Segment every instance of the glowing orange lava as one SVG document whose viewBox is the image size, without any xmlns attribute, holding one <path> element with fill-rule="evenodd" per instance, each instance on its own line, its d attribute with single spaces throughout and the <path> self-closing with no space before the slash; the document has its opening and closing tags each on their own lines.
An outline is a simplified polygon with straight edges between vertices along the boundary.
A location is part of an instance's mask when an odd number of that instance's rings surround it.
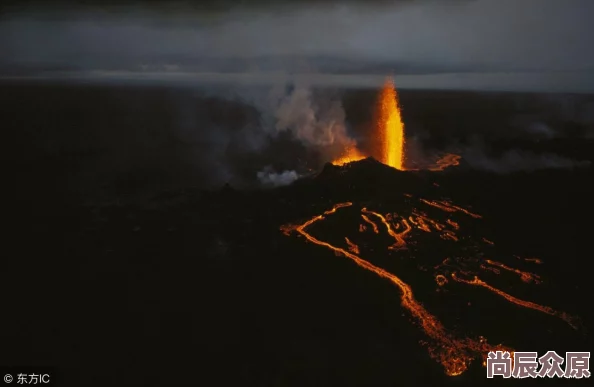
<svg viewBox="0 0 594 387">
<path fill-rule="evenodd" d="M 374 233 L 378 234 L 379 232 L 379 230 L 377 226 L 370 218 L 363 214 L 361 216 L 365 222 L 366 222 L 372 226 Z"/>
<path fill-rule="evenodd" d="M 364 159 L 366 157 L 354 146 L 350 146 L 352 147 L 347 148 L 340 157 L 332 162 L 333 165 L 341 166 L 346 164 Z"/>
<path fill-rule="evenodd" d="M 374 149 L 372 153 L 377 160 L 387 165 L 399 170 L 404 170 L 417 171 L 421 169 L 426 169 L 432 171 L 442 171 L 449 167 L 455 166 L 459 165 L 460 155 L 452 154 L 446 154 L 440 158 L 433 164 L 420 168 L 406 168 L 406 143 L 405 130 L 400 107 L 398 95 L 392 78 L 388 76 L 382 88 L 379 96 L 374 119 L 375 130 L 373 134 Z M 332 161 L 333 165 L 342 166 L 368 157 L 354 145 L 349 145 L 342 153 L 339 157 Z"/>
<path fill-rule="evenodd" d="M 488 284 L 475 275 L 472 280 L 468 280 L 458 277 L 455 272 L 450 275 L 455 281 L 472 285 L 483 287 L 504 298 L 508 301 L 522 307 L 533 309 L 559 318 L 563 320 L 576 330 L 578 329 L 576 318 L 567 314 L 568 313 L 557 311 L 547 306 L 543 306 L 532 302 L 519 299 Z"/>
<path fill-rule="evenodd" d="M 390 224 L 384 216 L 376 212 L 370 211 L 364 208 L 360 212 L 373 215 L 380 219 L 380 220 L 384 225 L 388 233 L 391 237 L 395 239 L 395 244 L 389 247 L 391 249 L 397 249 L 404 248 L 406 244 L 404 237 L 409 233 L 412 229 L 405 218 L 401 221 L 405 228 L 405 230 L 399 233 L 395 232 Z"/>
<path fill-rule="evenodd" d="M 404 170 L 405 154 L 405 135 L 397 93 L 391 78 L 388 78 L 385 83 L 380 95 L 378 110 L 378 133 L 380 140 L 379 160 L 387 165 L 400 170 Z"/>
<path fill-rule="evenodd" d="M 347 243 L 349 251 L 350 251 L 355 254 L 359 254 L 360 252 L 359 247 L 348 239 L 349 238 L 345 237 L 345 242 Z"/>
<path fill-rule="evenodd" d="M 444 366 L 446 374 L 450 376 L 458 376 L 467 370 L 470 364 L 475 358 L 480 356 L 484 362 L 486 355 L 489 351 L 503 350 L 513 352 L 513 350 L 501 345 L 493 346 L 488 344 L 485 338 L 481 337 L 477 339 L 463 338 L 456 338 L 446 329 L 436 317 L 429 313 L 421 303 L 416 300 L 411 287 L 395 275 L 363 259 L 354 252 L 360 250 L 346 238 L 348 248 L 344 249 L 318 239 L 306 231 L 309 226 L 324 219 L 329 215 L 334 213 L 340 208 L 353 206 L 351 202 L 347 202 L 336 205 L 331 209 L 299 225 L 287 225 L 281 226 L 281 230 L 288 236 L 292 232 L 296 232 L 303 236 L 310 242 L 329 249 L 337 255 L 346 257 L 353 261 L 359 266 L 376 274 L 380 277 L 389 280 L 401 290 L 401 305 L 408 310 L 419 323 L 426 335 L 431 339 L 433 343 L 427 343 L 430 356 L 439 362 Z M 379 218 L 389 234 L 396 240 L 395 246 L 402 247 L 405 243 L 404 237 L 411 231 L 412 227 L 403 219 L 405 230 L 400 233 L 395 233 L 384 215 L 363 208 L 361 211 Z M 448 281 L 442 276 L 436 279 L 442 286 Z"/>
<path fill-rule="evenodd" d="M 532 282 L 537 284 L 541 282 L 540 277 L 538 275 L 531 273 L 522 271 L 508 266 L 502 263 L 494 261 L 487 259 L 486 262 L 492 266 L 496 266 L 507 271 L 515 273 L 519 275 L 522 281 L 528 283 Z"/>
<path fill-rule="evenodd" d="M 456 335 L 448 329 L 415 298 L 412 287 L 395 274 L 364 259 L 360 247 L 344 236 L 345 245 L 341 247 L 317 238 L 307 231 L 312 224 L 322 221 L 342 208 L 353 207 L 353 202 L 339 203 L 323 214 L 315 216 L 301 224 L 280 226 L 286 236 L 296 232 L 308 241 L 331 251 L 336 255 L 346 257 L 362 268 L 388 280 L 400 290 L 401 305 L 412 315 L 429 339 L 425 344 L 431 357 L 442 364 L 447 375 L 454 376 L 459 375 L 466 371 L 473 359 L 481 358 L 484 367 L 486 364 L 486 356 L 489 351 L 503 350 L 513 353 L 512 349 L 499 345 L 489 345 L 484 337 L 472 338 Z M 449 217 L 460 215 L 478 219 L 482 217 L 444 199 L 438 200 L 417 199 L 422 203 L 426 204 L 445 212 L 446 221 L 437 221 L 415 208 L 411 208 L 411 213 L 406 215 L 394 213 L 383 214 L 363 207 L 355 218 L 360 232 L 367 231 L 374 234 L 387 234 L 396 242 L 387 248 L 392 251 L 406 249 L 409 244 L 414 254 L 416 244 L 415 237 L 435 232 L 447 243 L 457 243 L 460 239 L 468 240 L 462 235 L 458 236 L 461 225 Z M 526 283 L 537 283 L 541 280 L 538 275 L 521 271 L 500 262 L 482 258 L 481 254 L 472 254 L 467 257 L 446 258 L 442 263 L 435 266 L 434 278 L 438 287 L 436 291 L 444 291 L 452 283 L 461 283 L 486 289 L 515 305 L 535 310 L 562 319 L 574 329 L 578 329 L 579 319 L 566 313 L 555 310 L 551 307 L 520 299 L 480 279 L 476 273 L 481 269 L 500 275 L 502 269 L 517 274 Z M 478 245 L 484 246 L 483 242 L 494 244 L 484 238 Z M 534 258 L 529 261 L 541 263 L 538 259 Z M 406 194 L 410 199 L 413 195 Z"/>
<path fill-rule="evenodd" d="M 482 218 L 482 216 L 471 212 L 461 207 L 452 204 L 445 200 L 439 201 L 431 201 L 424 199 L 419 199 L 424 203 L 429 205 L 440 209 L 447 212 L 459 212 L 457 211 L 463 212 L 472 217 L 477 219 Z"/>
<path fill-rule="evenodd" d="M 379 161 L 387 165 L 400 170 L 404 170 L 405 156 L 405 139 L 404 126 L 398 101 L 397 93 L 391 78 L 388 77 L 380 94 L 377 108 L 376 127 L 377 131 L 374 134 L 377 142 L 376 157 Z M 343 154 L 331 163 L 340 166 L 363 159 L 367 157 L 353 145 L 344 150 Z M 438 161 L 438 165 L 435 170 L 441 170 L 450 165 L 456 165 L 446 161 L 446 165 L 439 169 L 443 162 Z"/>
</svg>

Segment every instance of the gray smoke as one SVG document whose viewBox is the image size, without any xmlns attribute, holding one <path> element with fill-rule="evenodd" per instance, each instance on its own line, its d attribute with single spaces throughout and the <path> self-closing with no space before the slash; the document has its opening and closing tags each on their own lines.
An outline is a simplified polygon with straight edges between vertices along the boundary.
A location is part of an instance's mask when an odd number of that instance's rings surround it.
<svg viewBox="0 0 594 387">
<path fill-rule="evenodd" d="M 333 101 L 328 109 L 322 110 L 313 105 L 310 90 L 303 88 L 297 88 L 290 94 L 281 99 L 278 107 L 275 112 L 276 123 L 275 128 L 278 132 L 289 131 L 299 140 L 307 145 L 326 147 L 336 144 L 344 146 L 351 144 L 353 142 L 346 136 L 345 119 L 345 113 L 339 101 Z"/>
<path fill-rule="evenodd" d="M 265 128 L 274 135 L 289 131 L 294 138 L 305 146 L 320 153 L 328 161 L 334 159 L 345 149 L 356 145 L 356 141 L 348 136 L 346 124 L 346 116 L 340 99 L 324 95 L 313 96 L 312 89 L 306 84 L 293 86 L 293 89 L 284 94 L 279 96 L 275 93 L 271 93 L 272 96 L 277 95 L 277 98 L 271 97 L 271 105 L 265 110 L 273 113 L 267 119 L 274 124 Z"/>
<path fill-rule="evenodd" d="M 173 101 L 178 108 L 177 123 L 177 137 L 184 143 L 190 145 L 185 149 L 187 160 L 198 169 L 209 169 L 214 185 L 229 182 L 235 185 L 251 184 L 245 174 L 248 167 L 261 173 L 254 173 L 251 178 L 266 186 L 276 186 L 290 183 L 298 177 L 298 170 L 305 168 L 302 161 L 287 154 L 279 146 L 279 142 L 290 140 L 293 148 L 300 146 L 320 159 L 322 163 L 336 159 L 346 148 L 357 144 L 347 133 L 346 118 L 340 97 L 329 92 L 315 91 L 306 83 L 289 85 L 281 80 L 277 85 L 268 88 L 254 87 L 213 88 L 201 90 L 201 97 L 213 97 L 225 104 L 240 106 L 242 110 L 252 110 L 258 113 L 246 122 L 235 120 L 234 116 L 241 116 L 241 111 L 231 110 L 221 115 L 230 119 L 231 123 L 227 124 L 197 117 L 196 110 L 199 103 L 194 93 L 179 91 Z M 273 172 L 270 167 L 289 171 L 285 173 Z"/>
</svg>

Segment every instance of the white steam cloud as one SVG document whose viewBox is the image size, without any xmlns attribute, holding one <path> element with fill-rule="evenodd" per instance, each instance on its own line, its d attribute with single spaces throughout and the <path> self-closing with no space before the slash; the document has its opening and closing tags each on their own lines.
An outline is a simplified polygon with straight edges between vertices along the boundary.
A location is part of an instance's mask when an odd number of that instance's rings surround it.
<svg viewBox="0 0 594 387">
<path fill-rule="evenodd" d="M 292 183 L 297 180 L 299 176 L 296 171 L 285 171 L 278 173 L 273 170 L 271 166 L 266 166 L 263 170 L 258 172 L 257 176 L 259 180 L 263 185 L 271 187 L 276 187 L 288 185 Z"/>
</svg>

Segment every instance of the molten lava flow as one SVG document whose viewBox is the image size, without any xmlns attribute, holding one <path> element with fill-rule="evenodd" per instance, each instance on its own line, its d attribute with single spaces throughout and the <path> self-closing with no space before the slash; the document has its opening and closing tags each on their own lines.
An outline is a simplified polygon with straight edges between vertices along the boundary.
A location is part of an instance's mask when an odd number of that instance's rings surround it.
<svg viewBox="0 0 594 387">
<path fill-rule="evenodd" d="M 476 276 L 471 280 L 462 279 L 455 274 L 457 273 L 452 273 L 451 276 L 455 281 L 472 285 L 484 287 L 492 292 L 501 296 L 510 302 L 523 307 L 533 309 L 560 318 L 570 325 L 573 329 L 577 330 L 579 328 L 576 324 L 577 320 L 575 317 L 571 316 L 564 312 L 559 312 L 547 306 L 542 306 L 533 302 L 521 300 L 486 283 Z"/>
<path fill-rule="evenodd" d="M 487 259 L 486 262 L 492 266 L 496 266 L 500 268 L 517 274 L 520 276 L 521 280 L 527 283 L 533 282 L 534 283 L 541 283 L 540 277 L 538 275 L 531 273 L 522 271 L 508 266 L 502 263 L 494 261 Z"/>
<path fill-rule="evenodd" d="M 398 102 L 398 97 L 392 79 L 387 79 L 381 92 L 378 109 L 378 134 L 380 138 L 380 143 L 379 156 L 380 161 L 387 165 L 400 170 L 404 170 L 405 154 L 405 140 L 404 127 Z"/>
<path fill-rule="evenodd" d="M 411 215 L 408 220 L 417 228 L 423 231 L 427 232 L 431 232 L 430 228 L 425 221 L 423 216 L 419 216 L 415 217 Z"/>
<path fill-rule="evenodd" d="M 424 203 L 447 212 L 457 212 L 459 211 L 465 213 L 470 216 L 477 219 L 482 218 L 482 216 L 471 212 L 461 207 L 454 205 L 449 202 L 445 200 L 439 201 L 432 201 L 424 199 L 419 200 Z"/>
<path fill-rule="evenodd" d="M 450 220 L 452 219 L 447 219 L 446 222 L 452 226 L 455 230 L 459 230 L 460 227 L 458 223 L 454 221 Z"/>
<path fill-rule="evenodd" d="M 429 354 L 444 366 L 446 374 L 453 376 L 459 375 L 466 371 L 472 360 L 479 356 L 485 361 L 486 354 L 490 351 L 500 350 L 514 352 L 509 348 L 489 345 L 482 336 L 477 340 L 466 338 L 458 339 L 448 332 L 438 319 L 427 311 L 415 298 L 411 287 L 395 275 L 363 259 L 354 253 L 318 239 L 305 230 L 314 223 L 323 220 L 326 216 L 335 213 L 339 208 L 352 206 L 351 202 L 336 205 L 322 215 L 317 215 L 300 225 L 285 225 L 280 228 L 286 234 L 294 231 L 299 233 L 312 243 L 327 248 L 336 254 L 344 256 L 355 262 L 359 266 L 376 274 L 380 277 L 387 279 L 399 288 L 401 292 L 401 305 L 408 310 L 415 319 L 419 322 L 422 329 L 434 343 L 429 346 Z M 390 235 L 397 239 L 397 244 L 404 244 L 404 235 L 411 231 L 411 227 L 403 220 L 406 230 L 399 234 L 394 232 L 386 218 L 378 213 L 363 209 L 366 213 L 375 215 L 380 219 Z M 438 283 L 446 284 L 446 279 L 440 277 Z M 347 245 L 352 248 L 351 243 L 347 240 Z"/>
<path fill-rule="evenodd" d="M 386 218 L 382 215 L 376 212 L 370 211 L 365 208 L 361 210 L 364 213 L 376 216 L 384 225 L 389 235 L 395 239 L 396 243 L 388 248 L 393 249 L 400 249 L 405 247 L 406 243 L 404 238 L 412 229 L 405 218 L 401 221 L 405 228 L 405 230 L 399 233 L 395 232 L 390 224 Z"/>
<path fill-rule="evenodd" d="M 493 242 L 485 239 L 473 240 L 461 233 L 461 224 L 454 220 L 463 213 L 479 220 L 481 216 L 453 204 L 448 200 L 434 200 L 420 199 L 422 203 L 444 211 L 444 219 L 440 221 L 433 219 L 426 213 L 414 207 L 409 213 L 379 213 L 362 207 L 355 219 L 359 232 L 370 230 L 375 234 L 388 235 L 396 242 L 387 248 L 392 251 L 411 247 L 407 254 L 413 257 L 419 246 L 415 238 L 429 238 L 433 234 L 439 236 L 446 245 L 444 251 L 464 251 L 468 254 L 444 259 L 441 264 L 422 265 L 427 271 L 427 266 L 433 266 L 433 277 L 437 285 L 436 291 L 446 294 L 447 288 L 456 282 L 484 288 L 502 297 L 514 305 L 539 311 L 562 319 L 574 329 L 578 329 L 579 319 L 557 310 L 515 297 L 480 279 L 477 274 L 483 270 L 500 275 L 504 270 L 519 275 L 524 282 L 537 283 L 541 280 L 538 275 L 522 271 L 500 262 L 484 258 L 480 250 L 488 242 L 490 253 L 497 254 Z M 418 322 L 425 334 L 429 337 L 428 350 L 431 357 L 442 364 L 447 374 L 453 376 L 461 374 L 466 370 L 473 359 L 481 357 L 485 366 L 487 352 L 495 350 L 514 352 L 501 346 L 494 347 L 489 345 L 484 337 L 473 339 L 465 337 L 456 337 L 414 297 L 413 289 L 398 276 L 362 258 L 362 251 L 350 238 L 342 236 L 345 243 L 343 247 L 320 240 L 308 232 L 308 227 L 317 222 L 321 222 L 341 208 L 354 206 L 351 202 L 336 205 L 331 209 L 299 225 L 285 225 L 280 228 L 287 235 L 296 232 L 308 241 L 354 261 L 357 265 L 389 281 L 399 288 L 401 304 Z M 463 241 L 462 250 L 450 250 L 458 240 Z M 364 241 L 370 235 L 355 234 Z M 541 264 L 539 259 L 526 259 Z M 414 201 L 405 198 L 405 203 L 410 204 Z M 407 198 L 413 198 L 411 194 L 406 194 Z M 372 248 L 367 251 L 377 251 Z M 431 247 L 432 252 L 437 250 Z"/>
<path fill-rule="evenodd" d="M 369 217 L 363 214 L 361 216 L 363 220 L 372 226 L 374 233 L 378 234 L 379 232 L 379 230 L 377 224 L 372 221 Z"/>
<path fill-rule="evenodd" d="M 349 238 L 345 237 L 345 240 L 348 246 L 349 251 L 350 251 L 355 254 L 359 254 L 360 252 L 359 247 L 348 239 Z"/>
</svg>

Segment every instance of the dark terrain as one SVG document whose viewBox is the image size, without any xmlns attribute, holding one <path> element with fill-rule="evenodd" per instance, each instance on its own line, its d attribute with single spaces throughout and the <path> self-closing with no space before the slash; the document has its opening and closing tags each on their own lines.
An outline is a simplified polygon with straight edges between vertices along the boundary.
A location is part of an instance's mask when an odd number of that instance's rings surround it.
<svg viewBox="0 0 594 387">
<path fill-rule="evenodd" d="M 63 385 L 162 385 L 347 386 L 478 385 L 501 382 L 488 380 L 478 360 L 461 376 L 449 378 L 418 342 L 427 339 L 400 304 L 399 288 L 324 248 L 280 232 L 283 224 L 303 222 L 346 200 L 378 212 L 406 212 L 412 204 L 403 194 L 434 200 L 446 198 L 481 215 L 483 219 L 459 219 L 469 239 L 451 243 L 429 235 L 414 237 L 416 248 L 391 253 L 383 263 L 412 286 L 416 297 L 450 329 L 463 336 L 485 335 L 492 344 L 504 343 L 520 351 L 591 351 L 593 317 L 588 298 L 592 289 L 590 269 L 594 170 L 591 166 L 500 174 L 477 171 L 464 163 L 441 172 L 400 172 L 368 159 L 340 168 L 327 164 L 315 175 L 273 190 L 243 189 L 231 186 L 209 189 L 207 176 L 193 170 L 175 157 L 180 142 L 161 127 L 171 118 L 163 91 L 147 93 L 131 90 L 118 94 L 126 107 L 117 104 L 108 90 L 39 89 L 9 85 L 1 94 L 6 135 L 3 154 L 7 159 L 6 240 L 3 257 L 3 308 L 1 365 L 56 365 Z M 514 263 L 514 255 L 540 258 L 544 263 L 534 270 L 545 280 L 540 286 L 525 286 L 514 278 L 500 278 L 498 286 L 510 294 L 581 317 L 580 330 L 573 330 L 558 318 L 516 306 L 483 289 L 456 283 L 447 284 L 448 294 L 438 293 L 431 268 L 448 256 L 472 255 L 480 236 L 495 242 L 494 247 L 482 246 L 481 254 Z M 412 128 L 459 125 L 449 135 L 462 141 L 473 126 L 486 121 L 482 136 L 488 139 L 498 126 L 513 132 L 509 120 L 512 102 L 500 96 L 500 107 L 492 106 L 494 95 L 479 98 L 458 96 L 404 91 L 401 98 L 405 120 Z M 493 152 L 512 147 L 559 154 L 578 160 L 592 160 L 594 143 L 580 136 L 588 127 L 565 118 L 560 126 L 573 127 L 577 135 L 538 141 L 512 136 L 493 138 L 489 143 Z M 209 116 L 246 120 L 251 113 L 210 99 Z M 319 234 L 335 242 L 345 238 L 352 221 L 348 213 Z M 345 108 L 354 128 L 365 125 L 367 115 L 348 107 L 363 96 L 345 97 Z M 94 174 L 111 177 L 109 195 L 92 199 L 96 181 Z M 374 252 L 364 258 L 381 262 L 384 247 L 363 239 Z M 584 380 L 544 380 L 541 384 L 583 384 Z M 446 134 L 430 137 L 436 147 L 446 140 Z M 531 384 L 530 380 L 507 380 L 506 384 Z"/>
</svg>

